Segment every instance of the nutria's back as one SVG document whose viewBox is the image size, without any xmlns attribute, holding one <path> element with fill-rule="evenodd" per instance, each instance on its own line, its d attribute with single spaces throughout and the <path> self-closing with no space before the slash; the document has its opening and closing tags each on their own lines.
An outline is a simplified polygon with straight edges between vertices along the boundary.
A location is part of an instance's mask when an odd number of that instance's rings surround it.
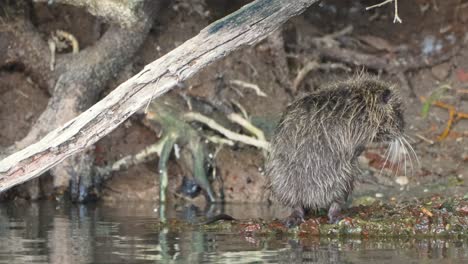
<svg viewBox="0 0 468 264">
<path fill-rule="evenodd" d="M 326 88 L 308 95 L 296 100 L 288 106 L 284 113 L 272 139 L 271 151 L 265 167 L 271 191 L 276 198 L 284 204 L 294 208 L 303 208 L 308 209 L 327 208 L 335 202 L 343 204 L 354 187 L 354 179 L 359 172 L 357 165 L 357 157 L 369 142 L 388 141 L 401 142 L 404 124 L 400 98 L 394 88 L 389 84 L 367 76 L 359 76 L 349 80 L 333 84 Z"/>
</svg>

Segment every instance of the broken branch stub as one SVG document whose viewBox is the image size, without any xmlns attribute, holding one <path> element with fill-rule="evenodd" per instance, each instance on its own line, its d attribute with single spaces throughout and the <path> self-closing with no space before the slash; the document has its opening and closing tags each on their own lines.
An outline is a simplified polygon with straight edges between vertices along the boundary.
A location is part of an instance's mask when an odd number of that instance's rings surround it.
<svg viewBox="0 0 468 264">
<path fill-rule="evenodd" d="M 77 117 L 51 132 L 38 142 L 23 149 L 7 157 L 0 162 L 0 192 L 38 176 L 71 155 L 85 149 L 110 132 L 145 104 L 151 97 L 155 98 L 160 96 L 205 67 L 211 63 L 246 45 L 254 44 L 267 36 L 290 18 L 302 12 L 318 0 L 301 0 L 293 1 L 271 0 L 257 0 L 243 7 L 230 15 L 215 22 L 202 30 L 199 34 L 159 59 L 144 67 L 142 71 L 117 87 L 114 91 Z"/>
</svg>

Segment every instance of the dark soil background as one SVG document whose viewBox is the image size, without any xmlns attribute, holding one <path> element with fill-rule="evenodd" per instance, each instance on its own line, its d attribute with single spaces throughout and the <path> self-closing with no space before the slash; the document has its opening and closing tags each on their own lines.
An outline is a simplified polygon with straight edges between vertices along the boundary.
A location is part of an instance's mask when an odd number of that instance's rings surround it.
<svg viewBox="0 0 468 264">
<path fill-rule="evenodd" d="M 254 124 L 263 129 L 266 135 L 270 134 L 280 113 L 293 98 L 319 88 L 328 82 L 349 77 L 363 69 L 395 83 L 401 90 L 405 103 L 406 132 L 414 140 L 412 144 L 420 160 L 420 165 L 405 173 L 386 167 L 381 171 L 385 158 L 385 146 L 372 146 L 362 154 L 361 163 L 366 174 L 354 193 L 355 201 L 382 199 L 386 200 L 401 197 L 423 196 L 435 192 L 445 195 L 464 194 L 468 191 L 466 182 L 468 175 L 468 120 L 461 119 L 454 123 L 447 137 L 438 141 L 447 124 L 449 116 L 448 110 L 435 106 L 430 107 L 427 117 L 422 118 L 423 104 L 420 97 L 428 97 L 444 85 L 451 87 L 436 99 L 452 106 L 460 113 L 468 113 L 468 1 L 460 0 L 433 1 L 427 0 L 399 1 L 399 11 L 403 24 L 393 24 L 393 4 L 366 11 L 365 7 L 376 3 L 376 1 L 347 1 L 329 0 L 313 6 L 300 16 L 289 21 L 282 29 L 287 70 L 281 69 L 278 57 L 267 39 L 252 47 L 247 47 L 208 67 L 184 84 L 185 88 L 177 89 L 166 96 L 175 96 L 179 93 L 209 101 L 219 94 L 219 80 L 240 80 L 258 85 L 267 96 L 257 96 L 252 90 L 224 85 L 221 96 L 237 100 L 245 109 Z M 196 34 L 210 23 L 234 11 L 249 1 L 181 1 L 172 2 L 161 12 L 145 42 L 131 62 L 108 83 L 104 96 L 119 84 L 138 72 L 145 65 L 165 54 Z M 8 65 L 0 68 L 0 147 L 8 147 L 23 138 L 47 104 L 50 95 L 19 65 Z M 265 179 L 262 170 L 264 159 L 263 151 L 241 144 L 232 147 L 224 146 L 213 159 L 216 179 L 211 179 L 214 191 L 227 202 L 263 202 L 268 198 L 263 191 Z M 46 38 L 53 30 L 60 29 L 73 33 L 83 49 L 94 44 L 108 27 L 103 22 L 82 10 L 70 6 L 36 4 L 29 15 L 38 31 Z M 159 200 L 157 159 L 113 174 L 102 186 L 101 198 L 109 202 Z M 158 140 L 159 135 L 145 126 L 143 114 L 137 114 L 96 144 L 95 165 L 100 166 L 112 163 L 124 156 L 137 153 Z M 396 59 L 419 58 L 429 64 L 402 72 L 388 72 L 383 69 L 370 68 L 365 65 L 355 65 L 325 56 L 314 48 L 313 39 L 342 30 L 351 25 L 354 30 L 336 39 L 342 47 L 378 57 Z M 189 200 L 196 204 L 204 204 L 205 198 L 200 194 L 192 199 L 180 193 L 183 178 L 191 178 L 173 155 L 169 164 L 169 199 L 177 201 Z M 314 60 L 320 63 L 342 63 L 352 70 L 318 70 L 310 72 L 299 86 L 296 94 L 292 94 L 285 83 L 292 82 L 303 66 Z M 48 175 L 41 178 L 42 198 L 54 198 Z M 5 47 L 6 40 L 0 38 L 0 50 L 15 49 L 14 45 Z M 28 196 L 13 191 L 9 198 Z"/>
</svg>

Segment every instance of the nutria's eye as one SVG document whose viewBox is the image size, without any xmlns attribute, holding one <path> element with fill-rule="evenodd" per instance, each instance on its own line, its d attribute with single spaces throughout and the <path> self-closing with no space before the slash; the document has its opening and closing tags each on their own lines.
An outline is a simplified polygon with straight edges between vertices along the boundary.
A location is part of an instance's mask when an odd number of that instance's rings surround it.
<svg viewBox="0 0 468 264">
<path fill-rule="evenodd" d="M 389 101 L 391 97 L 391 91 L 388 89 L 386 89 L 382 92 L 381 97 L 381 101 L 385 104 L 387 104 Z"/>
</svg>

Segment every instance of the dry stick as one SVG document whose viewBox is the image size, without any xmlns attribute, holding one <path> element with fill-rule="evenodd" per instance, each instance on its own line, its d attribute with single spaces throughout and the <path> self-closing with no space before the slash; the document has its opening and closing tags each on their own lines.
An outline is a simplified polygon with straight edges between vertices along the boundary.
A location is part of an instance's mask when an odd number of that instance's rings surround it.
<svg viewBox="0 0 468 264">
<path fill-rule="evenodd" d="M 366 6 L 366 10 L 368 10 L 378 7 L 380 7 L 389 3 L 393 2 L 393 0 L 387 0 L 382 2 L 378 4 L 377 4 L 367 7 Z"/>
<path fill-rule="evenodd" d="M 468 113 L 458 112 L 455 107 L 456 106 L 450 105 L 439 101 L 435 101 L 431 103 L 431 104 L 438 107 L 443 108 L 448 110 L 449 114 L 449 119 L 448 119 L 446 127 L 441 135 L 438 136 L 437 140 L 440 141 L 444 140 L 449 134 L 451 129 L 454 122 L 459 120 L 468 118 Z M 421 96 L 420 99 L 423 103 L 427 100 L 425 97 Z"/>
<path fill-rule="evenodd" d="M 107 96 L 89 109 L 67 123 L 51 132 L 38 142 L 3 159 L 0 163 L 0 192 L 38 176 L 71 155 L 84 150 L 109 133 L 144 105 L 154 92 L 156 98 L 175 87 L 179 82 L 185 80 L 211 63 L 246 45 L 251 45 L 261 40 L 293 16 L 297 15 L 319 0 L 299 0 L 293 1 L 271 0 L 256 0 L 230 15 L 215 22 L 204 29 L 197 35 L 166 55 L 148 65 L 139 73 L 123 83 Z M 159 79 L 159 86 L 154 84 Z"/>
</svg>

